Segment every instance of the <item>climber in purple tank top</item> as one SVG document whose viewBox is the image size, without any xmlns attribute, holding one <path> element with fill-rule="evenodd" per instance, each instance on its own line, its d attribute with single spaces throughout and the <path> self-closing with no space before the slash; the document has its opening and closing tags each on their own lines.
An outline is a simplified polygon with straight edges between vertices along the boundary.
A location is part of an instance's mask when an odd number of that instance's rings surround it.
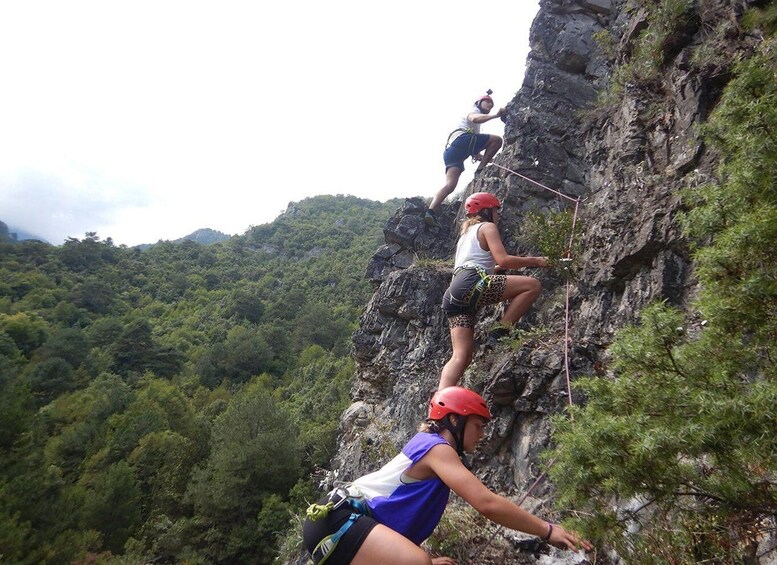
<svg viewBox="0 0 777 565">
<path fill-rule="evenodd" d="M 372 565 L 391 564 L 456 565 L 450 557 L 432 557 L 419 547 L 440 521 L 448 501 L 450 490 L 454 491 L 484 516 L 503 526 L 541 537 L 544 541 L 563 549 L 592 549 L 591 545 L 572 532 L 534 516 L 509 500 L 492 492 L 465 466 L 460 457 L 466 452 L 472 452 L 484 433 L 484 427 L 492 416 L 483 398 L 473 391 L 459 387 L 450 387 L 436 392 L 430 403 L 428 421 L 395 458 L 376 472 L 361 477 L 345 488 L 335 489 L 317 504 L 310 506 L 303 530 L 304 543 L 316 564 L 324 562 L 328 565 Z"/>
</svg>

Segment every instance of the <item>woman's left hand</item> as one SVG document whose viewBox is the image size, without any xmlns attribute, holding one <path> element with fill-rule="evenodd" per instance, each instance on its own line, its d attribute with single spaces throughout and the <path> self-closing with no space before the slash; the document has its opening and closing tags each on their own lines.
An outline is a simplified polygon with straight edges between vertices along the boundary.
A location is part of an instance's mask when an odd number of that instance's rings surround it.
<svg viewBox="0 0 777 565">
<path fill-rule="evenodd" d="M 574 531 L 568 531 L 556 524 L 553 524 L 550 538 L 546 541 L 552 545 L 561 549 L 568 549 L 574 551 L 581 549 L 588 551 L 592 550 L 593 546 L 588 541 L 583 539 Z"/>
</svg>

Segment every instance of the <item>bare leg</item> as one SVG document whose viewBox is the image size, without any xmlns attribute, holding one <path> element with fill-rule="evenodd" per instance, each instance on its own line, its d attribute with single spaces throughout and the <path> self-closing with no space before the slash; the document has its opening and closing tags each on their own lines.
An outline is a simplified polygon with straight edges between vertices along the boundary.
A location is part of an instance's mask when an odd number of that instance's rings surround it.
<svg viewBox="0 0 777 565">
<path fill-rule="evenodd" d="M 431 565 L 432 561 L 430 556 L 418 546 L 400 534 L 383 525 L 379 524 L 371 530 L 352 560 L 350 565 L 373 565 L 394 564 L 398 563 L 412 565 Z"/>
<path fill-rule="evenodd" d="M 449 167 L 446 171 L 446 183 L 435 195 L 429 207 L 431 209 L 436 213 L 438 212 L 441 205 L 445 198 L 451 194 L 455 189 L 463 170 L 456 167 Z"/>
<path fill-rule="evenodd" d="M 480 159 L 480 163 L 477 170 L 483 170 L 490 162 L 501 147 L 502 145 L 502 138 L 495 135 L 490 135 L 484 150 L 483 155 Z"/>
<path fill-rule="evenodd" d="M 541 289 L 541 284 L 539 280 L 532 277 L 515 275 L 508 275 L 506 287 L 502 294 L 502 300 L 511 300 L 501 320 L 502 323 L 508 324 L 512 324 L 518 321 L 529 309 L 539 296 Z"/>
<path fill-rule="evenodd" d="M 462 377 L 464 372 L 471 362 L 474 345 L 474 328 L 462 327 L 451 328 L 452 355 L 442 370 L 438 389 L 457 385 Z"/>
</svg>

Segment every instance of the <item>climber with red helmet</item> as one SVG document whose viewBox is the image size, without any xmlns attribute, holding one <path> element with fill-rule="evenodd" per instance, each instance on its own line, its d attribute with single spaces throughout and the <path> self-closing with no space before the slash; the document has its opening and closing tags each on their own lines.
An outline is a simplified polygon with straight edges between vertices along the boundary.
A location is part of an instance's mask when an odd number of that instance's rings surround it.
<svg viewBox="0 0 777 565">
<path fill-rule="evenodd" d="M 501 108 L 494 114 L 489 114 L 495 105 L 489 89 L 487 94 L 478 98 L 467 114 L 462 118 L 454 131 L 449 135 L 443 156 L 445 165 L 445 184 L 435 195 L 424 217 L 424 222 L 433 227 L 439 227 L 437 216 L 442 202 L 456 189 L 460 176 L 464 170 L 464 161 L 470 156 L 481 162 L 475 172 L 476 177 L 482 172 L 503 144 L 501 137 L 490 134 L 480 134 L 480 124 L 502 117 L 506 114 L 506 108 Z"/>
<path fill-rule="evenodd" d="M 303 530 L 304 542 L 316 565 L 325 561 L 327 565 L 375 565 L 393 563 L 410 564 L 455 565 L 455 561 L 448 557 L 432 558 L 419 546 L 433 531 L 440 520 L 448 502 L 451 489 L 485 517 L 503 526 L 537 536 L 550 544 L 563 549 L 591 549 L 591 545 L 563 527 L 538 518 L 506 498 L 491 492 L 460 460 L 465 452 L 472 452 L 484 434 L 484 427 L 492 416 L 484 399 L 473 391 L 459 387 L 450 387 L 436 392 L 430 402 L 427 421 L 394 458 L 380 469 L 356 480 L 346 487 L 333 489 L 324 499 L 309 507 Z"/>
<path fill-rule="evenodd" d="M 474 333 L 477 312 L 480 307 L 510 300 L 500 322 L 508 326 L 517 322 L 528 310 L 540 294 L 541 286 L 540 281 L 530 276 L 495 274 L 495 270 L 516 269 L 531 267 L 548 267 L 548 260 L 544 257 L 525 257 L 510 255 L 505 250 L 498 228 L 501 206 L 499 199 L 491 193 L 477 192 L 468 197 L 465 202 L 466 218 L 463 223 L 456 249 L 453 278 L 444 295 L 442 308 L 447 314 L 451 335 L 452 355 L 442 370 L 439 385 L 440 389 L 458 384 L 464 372 L 471 362 L 474 346 Z M 505 335 L 510 331 L 503 326 L 492 331 L 492 340 Z"/>
</svg>

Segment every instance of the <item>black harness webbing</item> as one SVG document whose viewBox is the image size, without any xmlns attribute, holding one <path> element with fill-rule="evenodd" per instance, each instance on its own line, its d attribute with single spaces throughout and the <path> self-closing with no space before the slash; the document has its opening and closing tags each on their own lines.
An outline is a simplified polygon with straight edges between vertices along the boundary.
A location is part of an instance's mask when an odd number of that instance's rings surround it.
<svg viewBox="0 0 777 565">
<path fill-rule="evenodd" d="M 471 310 L 475 310 L 484 291 L 491 286 L 492 279 L 486 270 L 480 267 L 468 266 L 463 266 L 455 269 L 453 274 L 454 278 L 456 275 L 464 270 L 472 270 L 476 271 L 480 278 L 472 287 L 463 298 L 463 302 L 468 303 Z"/>
</svg>

